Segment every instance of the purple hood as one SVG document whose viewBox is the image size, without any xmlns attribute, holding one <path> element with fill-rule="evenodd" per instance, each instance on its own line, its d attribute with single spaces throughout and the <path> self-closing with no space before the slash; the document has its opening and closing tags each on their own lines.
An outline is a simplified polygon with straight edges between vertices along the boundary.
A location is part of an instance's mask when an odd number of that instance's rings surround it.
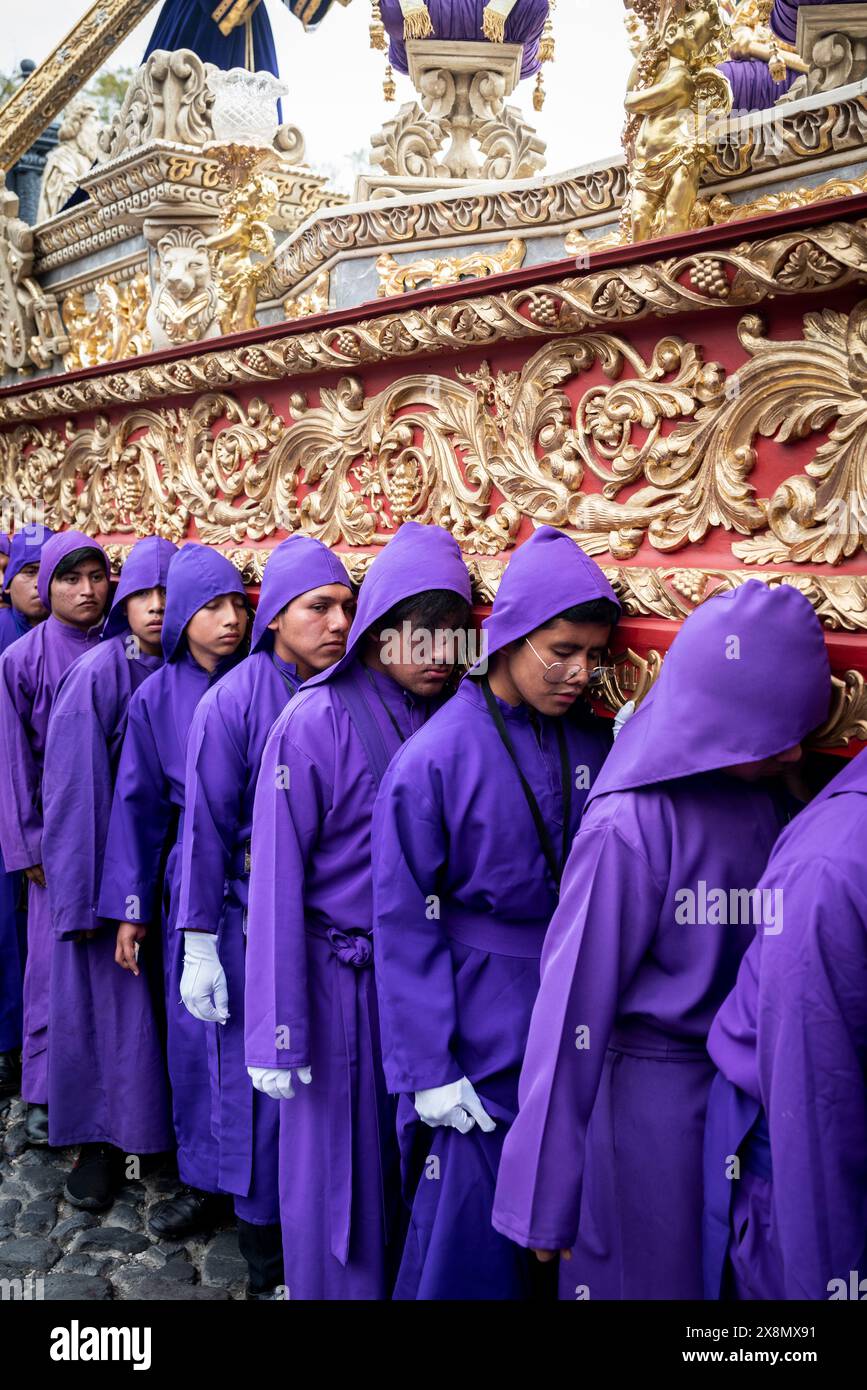
<svg viewBox="0 0 867 1390">
<path fill-rule="evenodd" d="M 821 625 L 806 597 L 789 585 L 772 588 L 752 579 L 736 589 L 709 600 L 692 612 L 673 641 L 656 683 L 631 720 L 623 727 L 588 799 L 616 791 L 627 790 L 771 757 L 799 743 L 827 718 L 831 693 L 830 668 Z"/>
<path fill-rule="evenodd" d="M 162 646 L 166 662 L 172 661 L 178 653 L 178 648 L 186 626 L 197 611 L 212 600 L 226 594 L 237 593 L 247 597 L 239 572 L 224 554 L 208 546 L 194 542 L 187 542 L 172 559 L 168 571 L 166 608 L 162 633 Z"/>
<path fill-rule="evenodd" d="M 118 636 L 128 630 L 125 602 L 131 595 L 158 587 L 166 587 L 168 570 L 172 559 L 177 553 L 177 547 L 168 541 L 156 536 L 142 539 L 134 545 L 123 567 L 110 612 L 101 635 L 103 641 Z"/>
<path fill-rule="evenodd" d="M 102 546 L 91 537 L 77 530 L 68 530 L 53 535 L 41 546 L 40 565 L 37 584 L 40 598 L 45 608 L 50 610 L 50 586 L 54 573 L 61 561 L 74 551 L 80 549 L 87 549 L 97 552 L 105 566 L 106 574 L 110 573 L 108 558 Z"/>
<path fill-rule="evenodd" d="M 303 593 L 332 584 L 342 584 L 352 589 L 351 580 L 341 560 L 320 541 L 311 537 L 295 535 L 280 543 L 271 553 L 266 564 L 253 628 L 251 651 L 258 651 L 269 637 L 268 624 L 275 619 L 285 606 Z"/>
<path fill-rule="evenodd" d="M 405 522 L 372 563 L 360 590 L 358 606 L 344 656 L 335 665 L 314 676 L 305 684 L 305 688 L 327 681 L 346 668 L 355 658 L 356 648 L 370 627 L 394 605 L 421 592 L 437 589 L 450 590 L 469 603 L 471 599 L 471 586 L 468 572 L 457 543 L 451 535 L 439 526 Z"/>
</svg>

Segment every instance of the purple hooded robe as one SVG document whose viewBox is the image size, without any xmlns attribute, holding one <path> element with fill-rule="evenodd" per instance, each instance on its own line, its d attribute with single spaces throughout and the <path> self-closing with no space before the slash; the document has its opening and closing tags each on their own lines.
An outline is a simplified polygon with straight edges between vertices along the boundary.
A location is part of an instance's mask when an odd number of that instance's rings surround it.
<svg viewBox="0 0 867 1390">
<path fill-rule="evenodd" d="M 278 1224 L 278 1104 L 253 1088 L 244 1063 L 244 994 L 249 855 L 255 787 L 263 751 L 270 729 L 300 684 L 296 668 L 277 657 L 268 625 L 288 603 L 311 589 L 337 583 L 351 589 L 351 581 L 340 559 L 314 538 L 294 536 L 278 545 L 267 561 L 253 632 L 251 654 L 202 697 L 192 722 L 187 747 L 186 788 L 178 930 L 198 930 L 217 934 L 219 958 L 226 974 L 230 1015 L 226 1024 L 216 1029 L 217 1087 L 213 1102 L 214 1129 L 219 1149 L 219 1189 L 235 1194 L 235 1214 L 254 1225 Z"/>
<path fill-rule="evenodd" d="M 153 988 L 161 989 L 159 953 L 143 942 L 138 978 L 115 965 L 116 922 L 98 918 L 96 910 L 114 781 L 132 693 L 162 665 L 162 657 L 143 653 L 128 630 L 125 602 L 131 594 L 166 586 L 168 567 L 177 547 L 161 538 L 140 539 L 126 560 L 99 645 L 76 662 L 59 683 L 49 720 L 44 777 L 44 860 L 55 940 L 51 962 L 48 1062 L 50 1143 L 55 1146 L 109 1142 L 126 1153 L 159 1152 L 174 1147 L 161 1029 L 162 1006 L 154 1010 Z M 75 941 L 82 931 L 97 931 L 94 939 Z"/>
<path fill-rule="evenodd" d="M 21 1048 L 23 1016 L 22 1002 L 24 969 L 26 956 L 26 915 L 21 905 L 22 886 L 20 872 L 6 872 L 0 851 L 0 1054 Z M 40 527 L 38 535 L 24 530 L 17 532 L 9 546 L 7 536 L 0 536 L 0 551 L 4 540 L 8 542 L 5 551 L 10 557 L 4 576 L 3 593 L 8 596 L 11 581 L 25 565 L 39 561 L 42 547 L 53 533 Z M 0 656 L 14 642 L 31 631 L 31 624 L 15 607 L 0 607 Z"/>
<path fill-rule="evenodd" d="M 7 649 L 0 661 L 0 844 L 6 870 L 21 870 L 42 863 L 42 779 L 48 719 L 56 687 L 67 668 L 98 641 L 101 623 L 88 631 L 69 626 L 52 614 Z M 22 1097 L 31 1104 L 48 1104 L 47 1064 L 47 1041 L 49 1006 L 49 981 L 52 939 L 48 891 L 30 881 L 28 885 L 27 956 L 23 990 Z M 100 544 L 79 531 L 66 531 L 49 537 L 41 547 L 38 587 L 43 606 L 50 608 L 50 585 L 55 569 L 68 554 L 81 547 L 99 552 L 108 573 L 108 560 Z"/>
<path fill-rule="evenodd" d="M 180 998 L 184 937 L 173 930 L 178 907 L 177 877 L 183 829 L 186 739 L 195 708 L 204 694 L 238 659 L 237 654 L 223 660 L 211 674 L 192 658 L 183 635 L 190 619 L 208 602 L 224 594 L 245 592 L 239 573 L 223 554 L 196 542 L 182 547 L 169 566 L 162 642 L 165 664 L 138 688 L 129 702 L 127 725 L 113 793 L 97 914 L 115 922 L 125 920 L 163 926 L 163 962 L 167 1024 L 167 1056 L 181 1181 L 204 1191 L 217 1191 L 217 1146 L 212 1131 L 209 1062 L 215 1043 L 208 1035 L 217 1025 L 204 1024 L 190 1015 Z"/>
<path fill-rule="evenodd" d="M 850 1271 L 867 1272 L 867 873 L 863 859 L 867 826 L 867 757 L 862 751 L 781 835 L 758 889 L 782 895 L 782 930 L 774 935 L 759 933 L 744 957 L 734 989 L 722 1005 L 709 1034 L 708 1051 L 719 1069 L 709 1097 L 705 1141 L 705 1296 L 747 1299 L 828 1299 L 836 1294 L 832 1281 L 843 1280 L 843 1297 L 864 1297 L 849 1290 Z"/>
<path fill-rule="evenodd" d="M 518 1299 L 531 1293 L 531 1264 L 525 1252 L 491 1228 L 496 1170 L 505 1136 L 517 1110 L 518 1079 L 539 977 L 541 946 L 560 891 L 540 843 L 514 764 L 501 741 L 478 680 L 466 678 L 452 698 L 392 760 L 376 802 L 373 826 L 374 923 L 385 1076 L 390 1091 L 402 1093 L 399 1125 L 406 1169 L 413 1168 L 412 1217 L 394 1297 L 402 1299 Z M 610 724 L 595 717 L 581 701 L 559 720 L 496 699 L 519 764 L 539 806 L 560 863 L 564 838 L 564 789 L 556 727 L 561 726 L 567 748 L 568 848 L 578 828 L 584 803 L 610 745 Z M 620 606 L 600 568 L 564 533 L 542 526 L 513 556 L 503 575 L 486 629 L 490 655 L 574 605 L 603 597 Z M 411 1093 L 459 1080 L 468 1076 L 497 1127 L 491 1134 L 476 1126 L 466 1135 L 451 1127 L 428 1128 L 417 1118 Z"/>
<path fill-rule="evenodd" d="M 807 600 L 793 588 L 750 582 L 697 608 L 674 640 L 657 683 L 620 735 L 592 792 L 564 874 L 560 903 L 545 939 L 541 982 L 519 1087 L 520 1112 L 503 1147 L 494 1213 L 495 1227 L 522 1245 L 554 1251 L 574 1246 L 572 1260 L 560 1262 L 560 1298 L 701 1299 L 702 1146 L 706 1101 L 714 1071 L 705 1050 L 708 1030 L 756 930 L 731 893 L 755 888 L 784 820 L 783 799 L 770 782 L 749 783 L 718 769 L 775 755 L 796 745 L 827 716 L 831 681 L 821 627 Z M 787 672 L 785 700 L 772 697 L 781 669 Z"/>
<path fill-rule="evenodd" d="M 389 1297 L 396 1259 L 400 1208 L 394 1111 L 382 1075 L 372 949 L 371 821 L 378 784 L 400 742 L 423 724 L 433 707 L 359 660 L 364 633 L 396 603 L 428 589 L 446 589 L 470 602 L 469 578 L 456 541 L 441 528 L 407 522 L 374 561 L 363 585 L 345 656 L 329 670 L 310 679 L 277 720 L 264 750 L 254 807 L 247 943 L 246 1064 L 266 1068 L 312 1066 L 312 1085 L 297 1084 L 294 1099 L 280 1102 L 280 1200 L 286 1282 L 291 1299 L 373 1299 Z"/>
</svg>

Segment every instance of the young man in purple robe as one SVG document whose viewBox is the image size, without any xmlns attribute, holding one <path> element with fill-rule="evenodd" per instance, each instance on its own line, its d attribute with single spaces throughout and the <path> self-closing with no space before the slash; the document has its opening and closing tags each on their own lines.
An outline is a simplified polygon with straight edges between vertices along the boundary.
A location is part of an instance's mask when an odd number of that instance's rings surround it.
<svg viewBox="0 0 867 1390">
<path fill-rule="evenodd" d="M 401 1222 L 394 1113 L 382 1076 L 373 962 L 371 869 L 371 821 L 376 792 L 391 757 L 442 700 L 454 662 L 432 631 L 463 628 L 468 618 L 471 585 L 456 541 L 441 528 L 407 522 L 374 561 L 364 582 L 344 658 L 306 683 L 275 724 L 264 751 L 254 804 L 246 979 L 246 1061 L 255 1086 L 280 1101 L 280 1201 L 287 1296 L 292 1299 L 381 1299 L 389 1296 L 400 1245 Z M 407 650 L 394 650 L 394 632 L 408 634 Z"/>
<path fill-rule="evenodd" d="M 43 767 L 48 721 L 55 690 L 66 669 L 98 641 L 109 590 L 108 560 L 102 547 L 79 531 L 67 531 L 53 536 L 42 546 L 38 579 L 39 598 L 50 616 L 9 647 L 0 659 L 0 845 L 6 870 L 23 870 L 28 880 L 27 959 L 24 980 L 24 1030 L 22 1060 L 22 1096 L 29 1104 L 25 1128 L 30 1143 L 43 1146 L 48 1142 L 47 1040 L 49 1009 L 49 978 L 53 936 L 43 863 L 42 830 Z"/>
<path fill-rule="evenodd" d="M 23 1013 L 22 1003 L 24 970 L 26 955 L 26 915 L 22 906 L 22 885 L 20 872 L 6 873 L 0 852 L 0 1096 L 15 1094 L 20 1090 Z M 27 527 L 16 533 L 12 540 L 4 576 L 3 594 L 9 603 L 0 609 L 0 655 L 12 644 L 48 616 L 39 596 L 37 581 L 42 546 L 54 534 L 43 527 Z"/>
<path fill-rule="evenodd" d="M 523 1299 L 541 1292 L 536 1261 L 490 1226 L 501 1145 L 517 1111 L 518 1079 L 539 977 L 539 960 L 546 930 L 557 901 L 560 877 L 586 798 L 610 746 L 610 727 L 581 699 L 599 667 L 621 608 L 601 569 L 564 533 L 544 526 L 517 550 L 503 574 L 491 614 L 483 626 L 487 658 L 465 677 L 455 696 L 395 755 L 377 798 L 372 833 L 376 969 L 387 1089 L 401 1096 L 399 1126 L 413 1214 L 394 1295 L 397 1299 Z"/>
<path fill-rule="evenodd" d="M 122 972 L 115 963 L 116 927 L 95 915 L 116 770 L 133 692 L 162 665 L 161 636 L 168 565 L 177 547 L 157 536 L 139 540 L 127 558 L 100 641 L 65 673 L 58 686 L 49 720 L 43 784 L 43 854 L 55 940 L 51 965 L 48 1047 L 49 1133 L 53 1147 L 83 1146 L 66 1184 L 65 1197 L 74 1205 L 94 1212 L 107 1208 L 127 1175 L 123 1156 L 162 1152 L 174 1146 L 159 1011 L 154 1012 L 154 987 L 161 989 L 159 954 L 149 962 L 151 979 Z"/>
<path fill-rule="evenodd" d="M 240 1248 L 249 1264 L 249 1298 L 272 1299 L 284 1280 L 278 1192 L 278 1104 L 254 1089 L 244 1063 L 245 941 L 254 792 L 264 747 L 272 725 L 302 683 L 343 656 L 355 606 L 351 582 L 341 560 L 317 539 L 298 535 L 282 542 L 268 558 L 253 630 L 251 655 L 204 695 L 195 712 L 188 741 L 180 903 L 176 926 L 185 932 L 185 962 L 180 996 L 194 1018 L 221 1025 L 216 1034 L 219 1068 L 214 1110 L 219 1159 L 217 1176 L 220 1189 L 233 1194 Z"/>
<path fill-rule="evenodd" d="M 218 1150 L 212 1131 L 210 1069 L 216 1065 L 215 1025 L 206 1028 L 189 1014 L 179 998 L 184 938 L 174 929 L 178 908 L 178 881 L 183 830 L 186 740 L 194 712 L 202 696 L 238 660 L 248 624 L 248 603 L 239 573 L 225 556 L 205 545 L 188 542 L 172 560 L 168 573 L 162 640 L 164 664 L 133 693 L 114 789 L 98 905 L 98 916 L 118 921 L 117 958 L 122 967 L 138 974 L 135 947 L 162 924 L 168 1064 L 181 1191 L 155 1208 L 149 1220 L 153 1234 L 177 1239 L 208 1227 L 221 1203 L 216 1201 Z"/>
<path fill-rule="evenodd" d="M 568 1299 L 689 1299 L 702 1297 L 702 1144 L 706 1103 L 713 1072 L 705 1046 L 712 1019 L 734 981 L 740 960 L 757 929 L 752 890 L 760 878 L 786 815 L 785 799 L 772 780 L 799 761 L 801 740 L 827 716 L 831 680 L 821 627 L 808 601 L 793 588 L 750 582 L 697 608 L 676 637 L 652 692 L 621 732 L 590 797 L 564 873 L 560 902 L 545 939 L 541 981 L 519 1085 L 519 1114 L 503 1146 L 493 1218 L 496 1230 L 539 1252 L 573 1252 L 560 1263 L 560 1295 Z M 785 698 L 774 697 L 781 672 L 785 672 Z M 775 930 L 772 910 L 758 930 Z"/>
<path fill-rule="evenodd" d="M 710 1093 L 705 1138 L 705 1293 L 708 1298 L 767 1299 L 863 1299 L 867 1293 L 867 1032 L 867 869 L 863 850 L 867 833 L 867 753 L 861 752 L 781 835 L 756 891 L 780 904 L 780 931 L 757 935 L 742 961 L 735 987 L 723 1004 L 709 1033 L 708 1050 L 719 1070 Z"/>
</svg>

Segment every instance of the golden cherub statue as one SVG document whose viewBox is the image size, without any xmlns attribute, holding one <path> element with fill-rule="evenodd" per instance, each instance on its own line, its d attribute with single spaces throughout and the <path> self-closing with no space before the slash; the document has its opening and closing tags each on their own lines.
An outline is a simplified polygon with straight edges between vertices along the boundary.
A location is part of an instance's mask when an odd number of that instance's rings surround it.
<svg viewBox="0 0 867 1390">
<path fill-rule="evenodd" d="M 707 124 L 710 113 L 731 111 L 732 95 L 730 84 L 715 68 L 726 56 L 730 32 L 718 0 L 627 0 L 629 34 L 636 56 L 625 103 L 628 117 L 624 138 L 629 173 L 624 228 L 632 242 L 688 230 L 702 171 L 711 147 Z"/>
<path fill-rule="evenodd" d="M 254 261 L 252 256 L 267 257 L 274 248 L 274 236 L 268 221 L 275 211 L 278 198 L 277 187 L 273 180 L 260 172 L 253 171 L 244 182 L 239 182 L 230 192 L 220 217 L 219 230 L 207 239 L 206 245 L 216 252 L 216 277 L 221 303 L 221 327 L 224 335 L 257 327 L 256 311 L 257 289 L 266 268 L 264 260 Z"/>
</svg>

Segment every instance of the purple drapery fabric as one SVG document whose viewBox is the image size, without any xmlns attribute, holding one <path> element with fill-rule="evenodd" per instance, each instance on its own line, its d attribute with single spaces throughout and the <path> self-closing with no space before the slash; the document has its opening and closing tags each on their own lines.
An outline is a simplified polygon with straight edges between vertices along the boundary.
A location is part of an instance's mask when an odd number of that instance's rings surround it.
<svg viewBox="0 0 867 1390">
<path fill-rule="evenodd" d="M 808 602 L 797 591 L 749 582 L 734 592 L 706 602 L 689 617 L 673 643 L 656 686 L 618 739 L 593 789 L 567 865 L 559 904 L 545 940 L 540 992 L 534 1010 L 519 1091 L 520 1111 L 503 1148 L 494 1213 L 495 1228 L 523 1245 L 554 1250 L 574 1246 L 573 1259 L 560 1265 L 561 1298 L 701 1298 L 702 1150 L 705 1112 L 713 1071 L 706 1052 L 706 1035 L 757 927 L 732 896 L 757 884 L 783 821 L 781 804 L 768 784 L 746 782 L 715 769 L 770 757 L 798 743 L 827 714 L 830 692 L 829 668 L 820 626 Z M 787 672 L 786 700 L 767 698 L 782 668 Z"/>
<path fill-rule="evenodd" d="M 295 667 L 277 658 L 267 625 L 289 603 L 307 591 L 339 582 L 351 590 L 351 581 L 341 561 L 316 539 L 296 535 L 281 543 L 268 558 L 254 625 L 251 655 L 206 693 L 195 712 L 188 741 L 181 881 L 177 928 L 217 933 L 219 957 L 227 977 L 230 1019 L 215 1033 L 219 1064 L 213 1095 L 214 1128 L 219 1150 L 219 1187 L 234 1194 L 237 1217 L 258 1225 L 278 1223 L 278 1104 L 254 1090 L 244 1063 L 244 991 L 249 849 L 255 788 L 265 742 L 273 724 L 301 683 Z"/>
<path fill-rule="evenodd" d="M 486 0 L 426 0 L 434 31 L 434 40 L 458 40 L 485 42 L 481 21 Z M 538 47 L 549 8 L 548 0 L 518 0 L 506 23 L 505 43 L 524 44 L 521 73 L 522 79 L 534 74 L 539 69 Z M 390 39 L 389 59 L 397 72 L 407 74 L 408 66 L 403 31 L 404 19 L 398 0 L 381 0 L 380 7 L 384 26 Z"/>
<path fill-rule="evenodd" d="M 147 924 L 150 931 L 163 930 L 163 967 L 167 1024 L 167 1053 L 179 1171 L 183 1181 L 203 1190 L 217 1191 L 217 1148 L 212 1131 L 210 1071 L 216 1066 L 215 1025 L 206 1025 L 191 1017 L 179 997 L 184 938 L 174 928 L 178 905 L 177 879 L 183 830 L 185 754 L 188 731 L 198 701 L 236 662 L 236 656 L 225 659 L 211 674 L 192 659 L 183 634 L 189 621 L 203 605 L 221 594 L 245 592 L 238 572 L 225 556 L 208 547 L 188 542 L 169 564 L 163 636 L 164 665 L 133 694 L 114 788 L 97 911 L 101 918 Z"/>
<path fill-rule="evenodd" d="M 57 689 L 49 721 L 45 759 L 43 856 L 55 939 L 51 956 L 48 1050 L 49 1122 L 51 1144 L 59 1146 L 96 1142 L 111 1143 L 126 1153 L 159 1152 L 173 1147 L 167 1078 L 159 1020 L 163 1007 L 154 1005 L 154 992 L 162 989 L 159 955 L 149 941 L 143 944 L 138 978 L 114 964 L 116 925 L 95 915 L 114 780 L 132 693 L 162 665 L 162 657 L 144 654 L 130 637 L 125 615 L 125 600 L 134 593 L 165 586 L 169 563 L 177 547 L 155 536 L 138 541 L 127 559 L 100 642 L 65 673 Z M 76 940 L 79 932 L 96 931 L 92 939 Z"/>
<path fill-rule="evenodd" d="M 280 1102 L 280 1199 L 286 1283 L 293 1299 L 387 1298 L 400 1248 L 400 1208 L 393 1106 L 384 1091 L 373 971 L 370 842 L 372 812 L 380 775 L 370 759 L 380 748 L 383 765 L 430 714 L 430 702 L 417 700 L 385 674 L 370 671 L 358 658 L 364 633 L 397 602 L 428 589 L 449 589 L 469 602 L 469 576 L 455 540 L 439 527 L 406 523 L 375 560 L 363 584 L 345 659 L 307 683 L 279 717 L 265 746 L 254 806 L 249 897 L 245 1010 L 247 1065 L 267 1068 L 312 1065 L 312 1085 L 297 1085 L 294 1099 Z"/>
<path fill-rule="evenodd" d="M 377 798 L 373 828 L 374 926 L 385 1073 L 390 1092 L 400 1093 L 400 1137 L 412 1214 L 395 1299 L 516 1299 L 530 1296 L 532 1269 L 525 1253 L 490 1227 L 497 1167 L 505 1135 L 516 1113 L 518 1079 L 539 977 L 539 956 L 558 894 L 514 767 L 501 741 L 478 682 L 468 677 L 451 700 L 394 757 Z M 491 655 L 572 606 L 603 597 L 620 607 L 601 569 L 566 535 L 544 526 L 516 551 L 502 578 L 486 628 Z M 522 772 L 533 792 L 558 854 L 563 837 L 565 811 L 557 728 L 564 734 L 572 789 L 568 841 L 576 833 L 587 794 L 602 766 L 611 737 L 605 724 L 586 711 L 553 718 L 497 700 Z M 416 1116 L 411 1093 L 455 1081 L 467 1075 L 497 1126 L 492 1133 L 425 1127 Z"/>
<path fill-rule="evenodd" d="M 21 870 L 42 863 L 42 779 L 48 721 L 55 692 L 65 670 L 99 640 L 100 627 L 85 631 L 65 625 L 53 615 L 11 645 L 0 659 L 0 846 L 7 871 Z M 52 939 L 48 892 L 33 882 L 28 884 L 27 958 L 23 988 L 22 1096 L 34 1105 L 48 1103 L 47 1042 L 49 1007 L 49 981 Z M 49 590 L 53 573 L 66 554 L 85 546 L 99 552 L 107 569 L 109 563 L 101 546 L 78 531 L 67 531 L 51 537 L 42 547 L 38 585 L 44 605 L 50 607 Z"/>
</svg>

